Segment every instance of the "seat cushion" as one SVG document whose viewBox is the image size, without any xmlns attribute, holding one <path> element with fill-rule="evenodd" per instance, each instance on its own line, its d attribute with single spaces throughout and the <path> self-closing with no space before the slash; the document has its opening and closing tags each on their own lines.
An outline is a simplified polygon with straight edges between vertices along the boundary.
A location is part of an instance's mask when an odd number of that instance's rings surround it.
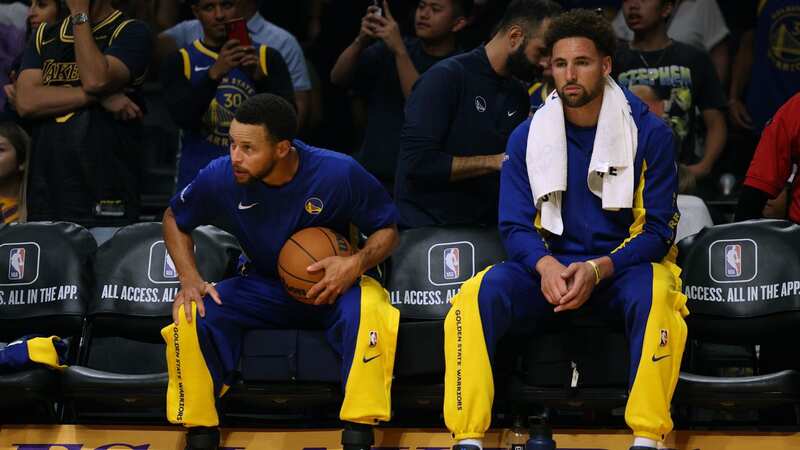
<svg viewBox="0 0 800 450">
<path fill-rule="evenodd" d="M 800 403 L 800 372 L 793 370 L 785 370 L 778 372 L 763 375 L 743 377 L 713 377 L 681 372 L 675 396 L 675 402 L 701 406 L 735 408 L 764 408 L 782 404 L 789 404 Z"/>
<path fill-rule="evenodd" d="M 150 374 L 121 374 L 97 370 L 81 366 L 71 366 L 64 370 L 62 382 L 64 391 L 67 396 L 78 391 L 93 390 L 103 390 L 110 389 L 130 391 L 160 389 L 166 394 L 168 376 L 166 372 Z"/>
<path fill-rule="evenodd" d="M 57 371 L 44 368 L 35 368 L 18 372 L 4 374 L 0 374 L 0 398 L 6 399 L 10 397 L 15 397 L 28 396 L 32 394 L 47 395 L 57 392 L 58 388 L 59 374 Z"/>
</svg>

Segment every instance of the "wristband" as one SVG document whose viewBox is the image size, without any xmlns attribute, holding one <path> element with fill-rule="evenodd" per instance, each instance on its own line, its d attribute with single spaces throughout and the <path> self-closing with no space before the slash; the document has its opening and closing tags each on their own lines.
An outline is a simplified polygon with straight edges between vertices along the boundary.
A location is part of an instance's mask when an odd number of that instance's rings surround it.
<svg viewBox="0 0 800 450">
<path fill-rule="evenodd" d="M 600 280 L 600 276 L 599 269 L 598 265 L 593 261 L 591 260 L 587 260 L 586 263 L 587 263 L 593 268 L 596 278 L 595 286 L 599 284 Z"/>
</svg>

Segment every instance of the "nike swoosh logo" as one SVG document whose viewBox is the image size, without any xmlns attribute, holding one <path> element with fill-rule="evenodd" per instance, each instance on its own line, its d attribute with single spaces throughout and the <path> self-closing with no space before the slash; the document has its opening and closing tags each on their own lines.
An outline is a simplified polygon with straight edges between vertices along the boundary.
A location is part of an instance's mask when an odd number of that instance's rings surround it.
<svg viewBox="0 0 800 450">
<path fill-rule="evenodd" d="M 194 70 L 195 72 L 199 72 L 209 70 L 209 68 L 212 66 L 208 65 L 210 66 L 202 66 L 204 67 L 198 66 L 194 66 Z"/>
<path fill-rule="evenodd" d="M 251 205 L 244 205 L 240 202 L 238 206 L 238 209 L 242 210 L 246 210 L 258 205 L 258 202 L 250 204 Z"/>
<path fill-rule="evenodd" d="M 363 363 L 367 363 L 379 357 L 382 354 L 378 354 L 369 358 L 368 359 L 365 355 L 362 359 Z"/>
<path fill-rule="evenodd" d="M 658 357 L 657 357 L 654 355 L 656 354 L 652 355 L 652 360 L 653 362 L 657 362 L 663 359 L 670 357 L 671 355 L 669 354 Z"/>
<path fill-rule="evenodd" d="M 507 114 L 508 117 L 511 117 L 516 114 L 517 111 L 508 111 Z"/>
<path fill-rule="evenodd" d="M 46 45 L 51 43 L 55 41 L 55 38 L 51 38 L 51 39 L 43 41 L 42 44 L 42 45 Z"/>
</svg>

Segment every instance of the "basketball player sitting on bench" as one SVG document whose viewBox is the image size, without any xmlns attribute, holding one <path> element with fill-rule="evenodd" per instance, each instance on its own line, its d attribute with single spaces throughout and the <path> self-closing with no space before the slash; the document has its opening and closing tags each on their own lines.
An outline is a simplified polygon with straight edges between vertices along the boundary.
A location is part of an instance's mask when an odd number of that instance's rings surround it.
<svg viewBox="0 0 800 450">
<path fill-rule="evenodd" d="M 181 287 L 173 302 L 174 323 L 161 330 L 166 343 L 169 378 L 167 413 L 169 421 L 188 427 L 186 449 L 217 449 L 219 445 L 218 417 L 215 402 L 230 384 L 240 354 L 243 331 L 255 328 L 325 328 L 329 342 L 341 356 L 344 398 L 339 417 L 346 423 L 341 439 L 344 450 L 368 450 L 373 440 L 371 425 L 390 419 L 390 394 L 399 314 L 378 282 L 362 274 L 389 256 L 398 241 L 396 209 L 381 184 L 348 156 L 310 146 L 293 139 L 298 122 L 293 107 L 283 99 L 272 94 L 259 94 L 243 102 L 230 126 L 230 155 L 213 160 L 192 182 L 172 199 L 163 219 L 165 241 L 180 277 Z M 369 237 L 364 247 L 353 256 L 327 258 L 309 266 L 310 273 L 324 271 L 324 277 L 306 293 L 309 303 L 293 300 L 277 277 L 277 257 L 284 243 L 299 229 L 321 226 L 343 233 L 351 222 Z M 199 225 L 220 223 L 238 239 L 245 253 L 240 262 L 239 275 L 213 285 L 204 281 L 196 268 L 190 231 Z"/>
</svg>

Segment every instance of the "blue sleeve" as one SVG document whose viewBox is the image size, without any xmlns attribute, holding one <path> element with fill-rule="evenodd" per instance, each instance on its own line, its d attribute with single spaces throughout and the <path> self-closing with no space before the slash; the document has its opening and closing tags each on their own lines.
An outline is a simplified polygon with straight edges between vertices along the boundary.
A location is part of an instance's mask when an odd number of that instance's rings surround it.
<svg viewBox="0 0 800 450">
<path fill-rule="evenodd" d="M 222 162 L 225 158 L 221 158 L 212 162 L 198 173 L 194 180 L 181 191 L 175 194 L 169 203 L 175 218 L 178 228 L 187 233 L 201 225 L 210 224 L 219 216 L 223 209 L 220 201 L 223 197 L 221 190 L 221 185 L 225 175 L 225 166 Z"/>
<path fill-rule="evenodd" d="M 130 72 L 130 78 L 131 82 L 141 78 L 146 74 L 152 57 L 153 45 L 152 37 L 148 26 L 143 22 L 137 20 L 133 20 L 128 22 L 125 22 L 116 29 L 108 47 L 104 53 L 117 58 L 123 62 Z"/>
<path fill-rule="evenodd" d="M 644 151 L 644 160 L 634 199 L 634 217 L 636 217 L 636 209 L 640 207 L 644 210 L 644 224 L 639 230 L 634 232 L 628 240 L 610 255 L 616 273 L 636 264 L 661 261 L 667 254 L 675 239 L 675 231 L 680 215 L 676 205 L 678 183 L 677 168 L 674 156 L 673 135 L 668 126 L 650 114 L 646 119 L 653 128 L 643 146 L 640 142 L 639 151 Z"/>
<path fill-rule="evenodd" d="M 399 168 L 398 172 L 409 180 L 431 183 L 448 183 L 450 176 L 453 156 L 442 151 L 454 115 L 458 104 L 460 77 L 459 73 L 440 63 L 421 75 L 415 84 L 406 104 L 405 115 L 405 122 L 402 129 L 400 141 L 401 145 L 398 161 Z"/>
<path fill-rule="evenodd" d="M 379 229 L 390 227 L 398 222 L 398 213 L 396 207 L 386 190 L 380 182 L 355 161 L 351 160 L 348 179 L 352 209 L 351 221 L 360 231 L 368 236 Z"/>
<path fill-rule="evenodd" d="M 535 271 L 536 263 L 543 257 L 550 254 L 545 242 L 534 225 L 538 210 L 535 207 L 527 171 L 525 159 L 530 118 L 516 128 L 508 140 L 506 151 L 506 159 L 503 164 L 500 177 L 499 212 L 499 230 L 508 255 L 510 259 L 521 263 L 531 272 Z"/>
</svg>

